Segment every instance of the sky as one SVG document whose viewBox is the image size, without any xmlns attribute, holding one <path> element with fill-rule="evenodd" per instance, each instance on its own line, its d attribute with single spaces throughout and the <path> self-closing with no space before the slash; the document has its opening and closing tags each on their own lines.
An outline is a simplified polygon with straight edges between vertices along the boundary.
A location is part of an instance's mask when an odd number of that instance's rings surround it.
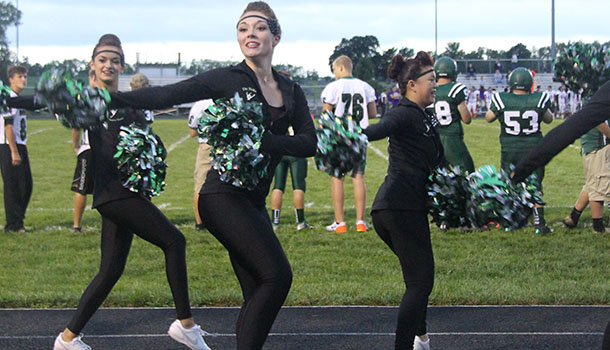
<svg viewBox="0 0 610 350">
<path fill-rule="evenodd" d="M 94 45 L 102 34 L 113 33 L 121 37 L 127 63 L 134 64 L 138 52 L 140 62 L 176 62 L 180 52 L 182 62 L 203 59 L 239 61 L 243 59 L 236 41 L 236 22 L 246 5 L 246 1 L 220 0 L 115 0 L 93 1 L 55 0 L 51 1 L 21 0 L 18 5 L 23 14 L 19 31 L 19 58 L 27 57 L 30 63 L 46 63 L 50 61 L 74 58 L 88 60 Z M 331 75 L 327 59 L 342 39 L 373 34 L 380 41 L 380 50 L 405 47 L 429 51 L 435 51 L 435 0 L 376 1 L 344 0 L 309 1 L 287 0 L 268 0 L 282 27 L 282 38 L 274 53 L 273 63 L 301 66 L 308 70 L 316 70 L 322 76 Z M 483 47 L 498 50 L 506 50 L 520 42 L 530 49 L 551 45 L 551 0 L 437 0 L 438 26 L 438 54 L 443 53 L 448 42 L 460 42 L 461 48 L 467 52 Z M 610 41 L 610 26 L 607 21 L 610 5 L 609 0 L 555 0 L 555 41 Z M 16 51 L 16 31 L 13 26 L 7 32 L 11 50 Z M 16 0 L 3 0 L 15 4 Z"/>
</svg>

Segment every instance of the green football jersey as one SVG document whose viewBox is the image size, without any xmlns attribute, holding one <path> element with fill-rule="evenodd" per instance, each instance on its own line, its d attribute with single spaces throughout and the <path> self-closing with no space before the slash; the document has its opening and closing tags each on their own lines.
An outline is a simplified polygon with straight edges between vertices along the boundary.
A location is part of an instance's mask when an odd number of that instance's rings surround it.
<svg viewBox="0 0 610 350">
<path fill-rule="evenodd" d="M 461 123 L 461 116 L 457 108 L 458 105 L 466 99 L 467 90 L 466 86 L 460 83 L 452 82 L 448 84 L 438 86 L 436 92 L 436 97 L 434 105 L 434 113 L 439 122 L 439 133 L 443 136 L 463 136 L 463 129 Z"/>
<path fill-rule="evenodd" d="M 583 154 L 587 154 L 598 150 L 603 148 L 610 143 L 607 137 L 602 133 L 595 127 L 583 135 L 580 140 L 581 145 Z M 608 124 L 608 121 L 605 122 Z"/>
<path fill-rule="evenodd" d="M 512 93 L 498 92 L 493 94 L 491 102 L 490 110 L 494 112 L 501 125 L 500 142 L 502 151 L 522 151 L 533 148 L 539 142 L 542 137 L 540 126 L 542 118 L 551 105 L 551 97 L 545 92 L 539 92 L 530 94 L 520 95 Z"/>
</svg>

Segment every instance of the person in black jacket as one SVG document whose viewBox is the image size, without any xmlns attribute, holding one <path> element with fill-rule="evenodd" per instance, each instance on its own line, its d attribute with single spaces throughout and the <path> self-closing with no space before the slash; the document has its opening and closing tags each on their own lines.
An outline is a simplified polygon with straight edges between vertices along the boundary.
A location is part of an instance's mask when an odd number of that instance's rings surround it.
<svg viewBox="0 0 610 350">
<path fill-rule="evenodd" d="M 248 5 L 237 22 L 237 39 L 245 60 L 238 65 L 209 71 L 172 85 L 142 89 L 130 92 L 112 94 L 111 107 L 129 107 L 141 109 L 155 109 L 203 99 L 232 98 L 237 91 L 243 100 L 261 102 L 263 107 L 265 134 L 261 143 L 260 151 L 271 156 L 267 174 L 253 190 L 236 187 L 220 180 L 219 172 L 211 168 L 200 191 L 199 212 L 208 229 L 228 250 L 231 263 L 241 286 L 244 300 L 236 325 L 237 349 L 261 349 L 291 286 L 292 272 L 289 263 L 277 237 L 265 208 L 265 201 L 275 169 L 282 156 L 309 157 L 315 154 L 317 139 L 305 96 L 301 88 L 288 78 L 273 69 L 271 64 L 274 48 L 280 42 L 281 30 L 273 10 L 264 2 L 253 2 Z M 287 136 L 289 125 L 294 129 L 294 136 Z"/>
<path fill-rule="evenodd" d="M 123 187 L 114 155 L 118 144 L 120 128 L 135 123 L 141 126 L 147 125 L 144 112 L 132 109 L 119 109 L 111 111 L 111 115 L 103 126 L 89 130 L 89 138 L 94 164 L 94 186 L 92 207 L 96 208 L 102 216 L 101 249 L 100 269 L 83 294 L 73 317 L 63 332 L 55 339 L 54 350 L 86 350 L 91 348 L 82 341 L 80 333 L 88 321 L 105 299 L 123 272 L 131 246 L 134 234 L 162 249 L 165 255 L 166 273 L 175 304 L 177 317 L 168 332 L 173 339 L 186 345 L 192 349 L 209 350 L 203 339 L 200 327 L 194 323 L 189 302 L 186 262 L 186 241 L 184 236 L 147 197 Z M 124 67 L 124 56 L 119 38 L 112 34 L 102 35 L 93 51 L 90 67 L 95 71 L 97 87 L 105 88 L 112 92 L 117 90 L 119 75 Z"/>
<path fill-rule="evenodd" d="M 593 128 L 607 120 L 610 115 L 610 82 L 605 82 L 587 103 L 583 105 L 582 109 L 574 114 L 563 123 L 549 132 L 545 136 L 535 149 L 530 152 L 527 156 L 518 163 L 512 174 L 512 180 L 515 182 L 521 182 L 537 168 L 545 165 L 556 155 L 578 138 Z M 602 350 L 610 350 L 610 320 L 605 331 Z"/>
<path fill-rule="evenodd" d="M 400 55 L 396 55 L 388 68 L 388 76 L 398 82 L 402 97 L 398 105 L 385 114 L 379 123 L 370 126 L 363 131 L 371 141 L 389 137 L 388 153 L 389 157 L 388 174 L 379 189 L 373 203 L 371 215 L 374 227 L 379 236 L 399 258 L 406 287 L 406 291 L 400 305 L 396 332 L 395 349 L 429 349 L 429 341 L 426 329 L 426 314 L 428 298 L 433 286 L 434 274 L 434 262 L 426 207 L 427 197 L 426 185 L 428 177 L 443 159 L 443 150 L 437 129 L 438 120 L 424 108 L 434 102 L 437 84 L 433 66 L 433 59 L 426 52 L 419 52 L 414 59 L 405 59 Z"/>
</svg>

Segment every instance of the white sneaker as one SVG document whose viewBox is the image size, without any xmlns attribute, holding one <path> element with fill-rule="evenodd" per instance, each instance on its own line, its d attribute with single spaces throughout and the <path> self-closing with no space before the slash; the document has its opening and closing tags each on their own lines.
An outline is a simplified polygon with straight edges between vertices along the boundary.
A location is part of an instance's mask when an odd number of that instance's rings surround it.
<svg viewBox="0 0 610 350">
<path fill-rule="evenodd" d="M 189 329 L 184 328 L 179 320 L 175 320 L 170 326 L 168 333 L 170 337 L 176 341 L 185 345 L 193 350 L 211 350 L 207 345 L 203 339 L 203 335 L 208 335 L 208 333 L 202 330 L 199 325 L 195 325 L 195 326 Z"/>
<path fill-rule="evenodd" d="M 326 230 L 329 231 L 339 233 L 343 233 L 347 232 L 346 222 L 341 222 L 339 223 L 335 221 L 334 220 L 333 224 L 326 226 Z"/>
<path fill-rule="evenodd" d="M 60 333 L 55 340 L 54 345 L 54 350 L 91 350 L 91 347 L 83 342 L 81 339 L 84 334 L 81 334 L 69 342 L 64 341 L 61 337 L 62 333 Z"/>
<path fill-rule="evenodd" d="M 312 229 L 313 227 L 313 226 L 309 224 L 305 221 L 304 221 L 300 223 L 297 223 L 296 230 L 299 231 L 306 229 Z"/>
<path fill-rule="evenodd" d="M 414 350 L 430 350 L 430 340 L 428 336 L 428 338 L 425 342 L 421 340 L 422 339 L 418 336 L 415 336 L 413 347 Z"/>
</svg>

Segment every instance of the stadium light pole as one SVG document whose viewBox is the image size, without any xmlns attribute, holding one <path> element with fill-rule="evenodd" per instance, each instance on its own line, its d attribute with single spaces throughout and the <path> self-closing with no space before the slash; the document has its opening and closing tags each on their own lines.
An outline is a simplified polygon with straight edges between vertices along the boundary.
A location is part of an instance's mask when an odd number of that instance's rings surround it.
<svg viewBox="0 0 610 350">
<path fill-rule="evenodd" d="M 554 60 L 556 56 L 555 35 L 555 0 L 551 0 L 552 4 L 552 8 L 551 13 L 552 17 L 551 30 L 551 41 L 552 39 L 551 46 L 551 59 Z M 554 64 L 552 69 L 554 70 Z"/>
<path fill-rule="evenodd" d="M 18 64 L 19 60 L 19 21 L 17 21 L 16 24 L 16 61 Z M 19 5 L 18 7 L 19 0 L 16 0 L 16 6 L 17 12 L 19 9 Z"/>
<path fill-rule="evenodd" d="M 436 59 L 438 56 L 437 52 L 438 40 L 438 34 L 437 15 L 437 0 L 435 0 L 435 51 L 434 58 Z"/>
</svg>

